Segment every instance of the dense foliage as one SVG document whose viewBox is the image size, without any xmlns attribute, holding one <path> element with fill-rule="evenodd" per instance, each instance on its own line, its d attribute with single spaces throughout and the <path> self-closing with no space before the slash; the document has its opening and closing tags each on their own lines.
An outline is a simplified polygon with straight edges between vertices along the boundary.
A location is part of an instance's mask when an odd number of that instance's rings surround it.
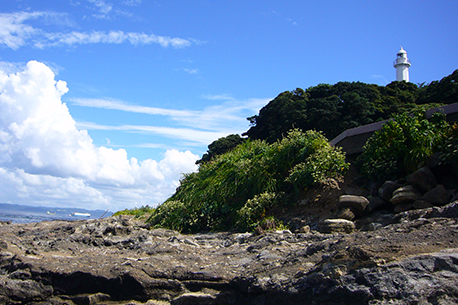
<svg viewBox="0 0 458 305">
<path fill-rule="evenodd" d="M 272 143 L 280 139 L 292 128 L 299 128 L 303 130 L 315 129 L 323 132 L 325 136 L 331 139 L 335 137 L 345 130 L 378 121 L 388 119 L 397 113 L 410 112 L 415 111 L 419 105 L 427 109 L 446 104 L 458 102 L 458 69 L 452 74 L 439 81 L 435 81 L 428 85 L 419 86 L 405 81 L 399 82 L 395 81 L 385 86 L 355 82 L 339 82 L 334 85 L 320 84 L 304 90 L 299 88 L 293 91 L 286 91 L 280 94 L 261 109 L 258 115 L 248 118 L 251 128 L 243 134 L 252 139 L 262 139 Z"/>
<path fill-rule="evenodd" d="M 154 210 L 154 208 L 152 208 L 147 205 L 148 206 L 143 206 L 139 208 L 127 209 L 119 211 L 118 211 L 112 215 L 114 216 L 121 215 L 132 215 L 136 217 L 137 218 L 139 218 L 146 215 L 147 216 L 149 216 Z"/>
<path fill-rule="evenodd" d="M 219 139 L 211 143 L 208 147 L 207 153 L 204 154 L 200 160 L 196 161 L 196 164 L 200 164 L 212 160 L 215 156 L 223 154 L 229 151 L 245 141 L 247 140 L 236 134 L 232 134 L 225 137 Z"/>
<path fill-rule="evenodd" d="M 454 137 L 453 131 L 447 122 L 443 114 L 437 113 L 428 121 L 422 113 L 418 112 L 413 115 L 405 113 L 397 114 L 369 139 L 364 147 L 363 152 L 358 158 L 358 162 L 360 166 L 362 174 L 374 180 L 397 179 L 413 172 L 426 162 L 434 153 L 441 152 L 444 154 L 443 160 L 448 163 L 457 162 L 453 157 L 457 156 L 456 147 L 453 150 L 453 141 L 457 141 L 456 134 Z"/>
<path fill-rule="evenodd" d="M 247 141 L 226 153 L 215 157 L 212 161 L 201 164 L 198 172 L 186 174 L 180 183 L 179 187 L 174 195 L 156 209 L 149 220 L 155 226 L 166 227 L 185 232 L 193 232 L 205 230 L 224 230 L 237 228 L 241 230 L 251 229 L 259 223 L 265 217 L 269 216 L 269 209 L 285 201 L 285 196 L 293 196 L 308 187 L 329 177 L 341 176 L 347 169 L 349 165 L 345 163 L 345 156 L 340 150 L 331 146 L 327 140 L 321 133 L 314 131 L 302 132 L 296 128 L 286 134 L 282 140 L 270 144 L 259 140 Z"/>
</svg>

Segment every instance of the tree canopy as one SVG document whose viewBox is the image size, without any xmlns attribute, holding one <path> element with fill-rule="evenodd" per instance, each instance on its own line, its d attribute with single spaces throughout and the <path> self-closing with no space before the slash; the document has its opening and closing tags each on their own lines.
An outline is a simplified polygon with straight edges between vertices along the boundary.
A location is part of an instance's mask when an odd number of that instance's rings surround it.
<svg viewBox="0 0 458 305">
<path fill-rule="evenodd" d="M 387 119 L 397 113 L 410 112 L 420 107 L 427 108 L 432 108 L 440 105 L 458 102 L 458 69 L 454 72 L 440 81 L 435 81 L 428 85 L 418 85 L 403 81 L 395 81 L 385 86 L 357 82 L 339 82 L 333 85 L 325 84 L 310 87 L 305 90 L 298 88 L 293 91 L 286 91 L 281 93 L 260 110 L 259 114 L 248 118 L 251 125 L 248 131 L 242 134 L 252 139 L 262 139 L 272 143 L 281 138 L 292 128 L 299 128 L 305 131 L 313 129 L 323 132 L 327 138 L 332 139 L 347 129 Z"/>
</svg>

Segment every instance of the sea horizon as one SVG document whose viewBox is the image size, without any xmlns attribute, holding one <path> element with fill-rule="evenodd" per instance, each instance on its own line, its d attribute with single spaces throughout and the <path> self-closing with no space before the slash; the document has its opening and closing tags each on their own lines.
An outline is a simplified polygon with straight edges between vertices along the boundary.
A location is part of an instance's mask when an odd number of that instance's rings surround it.
<svg viewBox="0 0 458 305">
<path fill-rule="evenodd" d="M 34 223 L 43 221 L 58 220 L 67 220 L 94 219 L 113 215 L 113 212 L 98 209 L 96 210 L 91 210 L 71 207 L 65 208 L 59 207 L 31 206 L 18 204 L 4 203 L 0 203 L 0 221 L 7 222 L 9 221 L 13 223 Z M 72 216 L 72 213 L 90 214 L 87 216 Z"/>
</svg>

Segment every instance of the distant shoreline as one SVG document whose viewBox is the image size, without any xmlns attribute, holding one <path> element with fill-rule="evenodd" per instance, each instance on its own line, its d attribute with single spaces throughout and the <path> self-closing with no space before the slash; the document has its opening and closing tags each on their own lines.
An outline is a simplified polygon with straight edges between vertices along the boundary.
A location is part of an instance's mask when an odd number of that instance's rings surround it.
<svg viewBox="0 0 458 305">
<path fill-rule="evenodd" d="M 72 213 L 86 213 L 90 214 L 90 217 L 84 217 L 84 219 L 96 219 L 102 217 L 108 217 L 113 215 L 113 212 L 97 209 L 99 210 L 91 210 L 76 208 L 49 207 L 37 206 L 39 207 L 16 204 L 0 203 L 0 221 L 10 221 L 13 223 L 35 223 L 43 221 L 58 220 L 65 220 L 69 221 L 82 219 L 79 217 L 71 216 Z"/>
</svg>

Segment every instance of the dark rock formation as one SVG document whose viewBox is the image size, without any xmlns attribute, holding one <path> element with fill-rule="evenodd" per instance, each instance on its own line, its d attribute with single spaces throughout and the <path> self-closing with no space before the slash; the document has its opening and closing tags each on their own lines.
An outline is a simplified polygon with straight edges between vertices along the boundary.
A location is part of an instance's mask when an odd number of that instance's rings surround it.
<svg viewBox="0 0 458 305">
<path fill-rule="evenodd" d="M 358 230 L 351 234 L 341 233 L 322 234 L 304 227 L 303 233 L 292 234 L 289 230 L 267 232 L 261 235 L 226 233 L 182 235 L 174 231 L 162 229 L 149 230 L 146 225 L 131 217 L 113 217 L 101 220 L 44 222 L 36 224 L 0 224 L 0 304 L 187 304 L 451 304 L 458 304 L 458 201 L 441 207 L 407 211 L 397 214 L 374 214 L 366 220 L 371 231 Z"/>
</svg>

